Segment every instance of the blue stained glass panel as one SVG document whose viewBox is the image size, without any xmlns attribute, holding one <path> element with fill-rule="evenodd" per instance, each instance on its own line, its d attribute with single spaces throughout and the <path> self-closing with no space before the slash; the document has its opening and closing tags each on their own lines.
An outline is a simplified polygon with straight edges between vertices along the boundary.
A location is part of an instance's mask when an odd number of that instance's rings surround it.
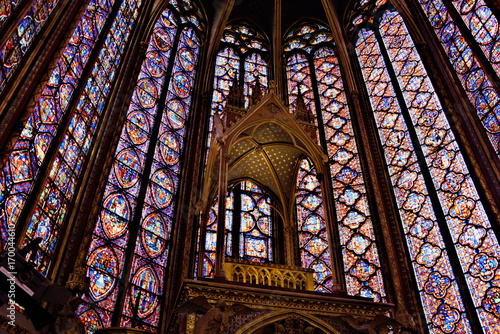
<svg viewBox="0 0 500 334">
<path fill-rule="evenodd" d="M 12 75 L 30 46 L 35 37 L 44 25 L 52 12 L 54 8 L 58 4 L 58 0 L 35 0 L 28 11 L 18 24 L 17 29 L 13 32 L 11 36 L 0 49 L 0 94 L 3 90 L 7 82 Z M 3 5 L 0 10 L 0 27 L 2 19 L 2 11 L 7 10 L 8 6 Z M 8 1 L 3 1 L 3 3 L 8 3 Z"/>
<path fill-rule="evenodd" d="M 34 105 L 28 112 L 30 116 L 3 168 L 2 181 L 5 186 L 5 200 L 0 203 L 0 216 L 6 217 L 4 211 L 10 209 L 7 205 L 7 200 L 17 200 L 18 204 L 13 212 L 6 212 L 7 217 L 13 218 L 13 220 L 4 220 L 0 224 L 3 236 L 6 232 L 6 223 L 17 225 L 17 219 L 24 205 L 24 200 L 30 193 L 35 179 L 38 175 L 40 167 L 45 159 L 45 155 L 55 135 L 62 116 L 66 113 L 68 105 L 84 68 L 87 64 L 90 53 L 100 33 L 114 2 L 109 0 L 99 2 L 92 0 L 88 5 L 78 23 L 73 34 L 68 43 L 62 51 L 62 55 L 58 60 L 56 65 L 49 76 L 49 80 L 38 88 L 39 96 L 35 97 L 29 105 Z M 72 177 L 66 173 L 61 173 L 60 177 L 64 179 Z"/>
<path fill-rule="evenodd" d="M 139 303 L 139 319 L 152 327 L 157 327 L 160 315 L 160 309 L 157 305 L 163 292 L 163 284 L 166 273 L 168 250 L 171 228 L 171 224 L 164 224 L 173 220 L 173 214 L 176 202 L 174 196 L 177 192 L 178 180 L 180 173 L 180 163 L 179 159 L 172 160 L 165 152 L 165 147 L 174 148 L 176 156 L 182 156 L 185 131 L 185 127 L 173 127 L 169 121 L 171 115 L 165 110 L 163 114 L 154 155 L 155 162 L 149 176 L 148 193 L 153 199 L 151 205 L 145 205 L 142 212 L 141 225 L 139 235 L 140 242 L 136 244 L 131 274 L 132 280 L 132 287 L 128 294 L 122 319 L 122 326 L 132 316 L 135 305 Z M 171 100 L 181 104 L 186 112 L 181 117 L 183 126 L 186 122 L 191 105 L 192 84 L 196 75 L 195 66 L 198 58 L 199 46 L 198 38 L 195 31 L 191 28 L 186 28 L 181 33 L 177 53 L 175 58 L 167 96 L 166 109 L 171 108 Z M 178 85 L 179 75 L 185 80 L 180 90 Z M 154 221 L 151 220 L 151 215 L 155 215 Z M 144 281 L 145 277 L 151 278 Z M 156 281 L 152 282 L 154 277 Z"/>
<path fill-rule="evenodd" d="M 106 94 L 102 86 L 111 84 L 114 78 L 114 71 L 120 62 L 123 46 L 127 43 L 129 35 L 141 3 L 134 0 L 123 3 L 114 22 L 89 79 L 82 94 L 65 136 L 56 155 L 56 159 L 52 165 L 43 191 L 37 203 L 36 215 L 32 216 L 24 242 L 27 243 L 37 237 L 47 238 L 51 236 L 56 243 L 68 208 L 71 203 L 75 190 L 75 186 L 96 128 L 92 123 L 97 121 L 101 115 L 100 104 L 105 102 Z M 121 165 L 116 165 L 120 175 L 130 184 L 137 180 L 139 159 L 132 151 L 126 151 L 121 157 Z M 45 274 L 49 267 L 53 256 L 53 249 L 49 250 L 42 245 L 37 262 L 38 269 Z M 119 45 L 120 49 L 111 50 L 111 44 Z M 38 221 L 42 216 L 45 220 L 46 227 Z M 62 175 L 61 171 L 67 171 Z"/>
<path fill-rule="evenodd" d="M 464 22 L 471 32 L 474 38 L 484 53 L 486 57 L 491 63 L 498 76 L 500 74 L 500 39 L 498 34 L 499 26 L 498 20 L 491 10 L 487 5 L 484 0 L 453 0 L 452 3 L 461 16 Z"/>
<path fill-rule="evenodd" d="M 500 155 L 500 113 L 500 96 L 481 66 L 467 41 L 460 31 L 442 0 L 431 1 L 426 0 L 419 1 L 452 65 L 473 106 L 476 108 L 477 114 L 496 153 Z M 483 1 L 452 1 L 464 18 L 464 22 L 470 27 L 474 26 L 472 31 L 479 43 L 498 75 L 500 71 L 498 54 L 499 48 L 498 34 L 494 33 L 498 30 L 497 20 L 488 8 L 482 5 Z M 481 11 L 474 10 L 480 7 Z M 480 42 L 484 40 L 486 44 Z"/>
<path fill-rule="evenodd" d="M 395 194 L 406 239 L 415 274 L 424 311 L 429 329 L 432 333 L 451 332 L 461 327 L 465 333 L 471 333 L 470 326 L 451 265 L 447 253 L 427 189 L 408 130 L 378 43 L 373 30 L 361 29 L 356 44 L 356 50 L 363 74 L 373 110 Z M 454 318 L 441 316 L 444 311 L 455 314 Z M 367 265 L 360 263 L 357 268 L 361 268 Z M 439 290 L 433 288 L 437 283 Z"/>
<path fill-rule="evenodd" d="M 135 214 L 138 192 L 141 182 L 147 150 L 158 107 L 159 94 L 164 84 L 165 76 L 156 77 L 156 72 L 150 72 L 152 62 L 165 66 L 169 63 L 172 39 L 165 40 L 162 36 L 175 36 L 177 31 L 177 23 L 171 10 L 167 9 L 162 14 L 160 19 L 156 22 L 142 66 L 127 114 L 127 122 L 123 128 L 115 156 L 115 160 L 106 187 L 99 218 L 93 233 L 93 240 L 90 247 L 89 254 L 106 242 L 114 252 L 124 252 L 129 242 L 129 225 Z M 88 305 L 92 305 L 92 309 L 85 310 L 87 306 L 81 306 L 78 313 L 84 320 L 87 312 L 96 312 L 101 319 L 97 322 L 105 327 L 110 327 L 111 319 L 115 306 L 117 294 L 114 292 L 104 296 L 99 300 L 93 299 L 91 295 L 83 300 Z M 121 256 L 117 261 L 118 269 L 113 279 L 119 280 L 121 276 L 125 258 Z M 89 255 L 87 261 L 88 276 L 96 264 Z M 90 283 L 91 288 L 99 283 L 91 278 Z M 158 47 L 158 40 L 165 42 Z M 130 167 L 124 166 L 125 160 Z M 160 55 L 161 61 L 157 60 Z M 142 85 L 143 81 L 148 83 Z"/>
<path fill-rule="evenodd" d="M 239 257 L 250 261 L 273 262 L 273 244 L 272 239 L 273 233 L 273 229 L 270 204 L 271 200 L 257 185 L 249 181 L 245 181 L 240 184 L 241 195 L 240 232 L 240 252 Z"/>
<path fill-rule="evenodd" d="M 492 333 L 500 329 L 500 318 L 492 319 L 489 313 L 484 307 L 486 292 L 497 286 L 500 282 L 494 279 L 478 279 L 477 274 L 468 273 L 474 266 L 480 266 L 477 261 L 481 258 L 500 258 L 500 248 L 465 162 L 433 87 L 401 17 L 395 12 L 386 12 L 381 22 L 380 29 L 384 42 L 389 54 L 410 115 L 436 189 L 466 279 L 485 332 Z M 491 268 L 493 276 L 500 276 L 500 268 Z M 453 160 L 449 160 L 450 155 L 454 156 Z"/>
</svg>

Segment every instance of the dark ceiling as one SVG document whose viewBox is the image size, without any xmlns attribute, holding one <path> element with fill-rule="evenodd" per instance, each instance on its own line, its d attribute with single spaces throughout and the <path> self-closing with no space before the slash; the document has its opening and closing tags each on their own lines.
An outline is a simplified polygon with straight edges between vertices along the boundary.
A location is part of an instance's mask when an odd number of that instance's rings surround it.
<svg viewBox="0 0 500 334">
<path fill-rule="evenodd" d="M 239 21 L 245 21 L 251 23 L 271 39 L 273 28 L 275 0 L 235 0 L 228 22 Z M 306 19 L 313 19 L 321 21 L 324 23 L 328 22 L 321 0 L 281 0 L 282 6 L 282 27 L 281 31 L 283 35 L 297 22 Z M 225 0 L 202 0 L 206 11 L 211 19 L 218 14 L 216 12 L 224 7 Z M 330 0 L 337 15 L 341 18 L 349 1 L 338 1 Z"/>
</svg>

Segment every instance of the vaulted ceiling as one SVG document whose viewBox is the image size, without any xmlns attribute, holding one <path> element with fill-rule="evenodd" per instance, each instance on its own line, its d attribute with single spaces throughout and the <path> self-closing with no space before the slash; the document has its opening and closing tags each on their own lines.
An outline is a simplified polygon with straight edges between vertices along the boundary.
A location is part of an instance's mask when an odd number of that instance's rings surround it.
<svg viewBox="0 0 500 334">
<path fill-rule="evenodd" d="M 350 1 L 320 0 L 280 0 L 281 6 L 281 31 L 283 35 L 297 22 L 306 19 L 314 19 L 326 23 L 328 22 L 322 2 L 326 3 L 330 2 L 339 19 L 343 16 L 345 10 Z M 274 16 L 276 0 L 235 0 L 229 17 L 228 22 L 239 21 L 246 21 L 254 24 L 257 29 L 261 30 L 267 37 L 271 38 L 273 33 Z M 227 0 L 201 0 L 208 15 L 212 17 L 217 16 L 217 12 L 223 8 Z"/>
</svg>

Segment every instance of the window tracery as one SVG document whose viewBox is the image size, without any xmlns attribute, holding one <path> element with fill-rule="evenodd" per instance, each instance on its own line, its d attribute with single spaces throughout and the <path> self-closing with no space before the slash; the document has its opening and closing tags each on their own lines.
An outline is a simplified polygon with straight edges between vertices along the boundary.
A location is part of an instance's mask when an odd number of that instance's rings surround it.
<svg viewBox="0 0 500 334">
<path fill-rule="evenodd" d="M 226 196 L 225 231 L 225 256 L 250 261 L 255 261 L 263 263 L 274 261 L 274 233 L 275 225 L 273 218 L 271 205 L 271 198 L 253 182 L 247 180 L 233 186 Z M 203 277 L 213 277 L 215 261 L 215 254 L 217 239 L 217 219 L 218 201 L 216 200 L 210 209 L 206 230 L 205 258 L 204 262 Z"/>
<path fill-rule="evenodd" d="M 205 232 L 205 250 L 203 266 L 202 277 L 214 277 L 217 240 L 218 206 L 218 199 L 216 199 L 210 208 L 209 215 Z M 227 197 L 225 205 L 226 209 L 225 216 L 226 216 L 225 225 L 225 241 L 226 249 L 225 256 L 230 257 L 232 256 L 232 249 L 233 231 L 232 226 L 234 210 L 234 193 L 230 192 Z"/>
<path fill-rule="evenodd" d="M 472 332 L 470 322 L 480 322 L 486 332 L 494 331 L 500 318 L 497 308 L 500 249 L 470 173 L 429 78 L 400 15 L 391 10 L 387 0 L 359 0 L 361 11 L 351 17 L 350 30 L 359 32 L 356 47 L 381 140 L 426 319 L 430 332 Z M 183 150 L 200 42 L 201 15 L 189 1 L 171 0 L 168 11 L 155 26 L 119 143 L 87 260 L 92 289 L 79 313 L 90 332 L 110 324 L 158 331 L 174 215 Z M 16 223 L 33 188 L 39 183 L 42 192 L 33 205 L 23 245 L 40 236 L 43 242 L 35 260 L 40 272 L 48 274 L 70 208 L 115 77 L 141 2 L 128 0 L 116 4 L 113 0 L 91 1 L 68 45 L 45 86 L 38 87 L 40 94 L 33 101 L 34 109 L 1 174 L 0 219 L 4 241 L 7 223 Z M 306 24 L 288 33 L 285 45 L 289 104 L 295 108 L 300 96 L 313 114 L 318 128 L 318 142 L 327 152 L 348 293 L 387 301 L 373 224 L 351 118 L 332 35 L 322 24 Z M 419 0 L 489 136 L 498 153 L 500 149 L 497 78 L 500 74 L 497 18 L 483 1 L 433 1 Z M 249 180 L 231 188 L 226 199 L 225 256 L 263 262 L 276 260 L 276 243 L 269 196 Z M 212 114 L 222 114 L 229 89 L 236 82 L 243 87 L 246 108 L 250 105 L 250 94 L 258 78 L 264 88 L 268 86 L 268 45 L 264 37 L 244 24 L 232 24 L 224 32 L 215 72 Z M 315 269 L 317 291 L 332 291 L 331 255 L 318 174 L 309 160 L 302 161 L 297 182 L 297 230 L 302 266 Z M 36 1 L 0 53 L 0 93 L 58 1 Z M 212 276 L 215 257 L 218 202 L 211 207 L 207 228 L 203 277 Z M 94 65 L 88 62 L 97 38 L 104 42 Z M 0 27 L 17 1 L 11 1 L 0 10 Z M 123 299 L 116 294 L 119 279 L 126 282 Z M 464 305 L 472 302 L 477 314 L 468 314 Z M 88 66 L 89 78 L 84 84 L 80 76 Z M 67 117 L 68 129 L 60 130 L 61 118 Z M 45 163 L 49 172 L 41 179 L 39 171 Z M 108 19 L 111 31 L 100 37 Z M 489 61 L 496 74 L 489 73 L 484 59 Z M 48 156 L 49 146 L 57 144 L 54 155 Z M 113 7 L 117 17 L 107 18 Z M 459 290 L 459 281 L 468 283 Z M 121 315 L 114 312 L 124 306 Z"/>
<path fill-rule="evenodd" d="M 7 82 L 15 71 L 24 55 L 27 51 L 38 33 L 44 25 L 55 7 L 56 7 L 59 1 L 55 0 L 45 1 L 47 0 L 35 0 L 26 14 L 20 21 L 9 39 L 0 48 L 0 93 L 2 92 Z M 2 17 L 7 17 L 8 5 L 0 10 L 0 26 L 2 21 Z M 6 10 L 3 16 L 1 10 Z M 18 1 L 12 1 L 13 5 Z"/>
<path fill-rule="evenodd" d="M 449 9 L 441 0 L 435 1 L 420 0 L 419 2 L 437 36 L 471 103 L 477 111 L 477 116 L 481 122 L 496 153 L 500 155 L 500 105 L 500 96 L 499 89 L 495 83 L 500 75 L 500 42 L 498 38 L 498 21 L 483 0 L 471 1 L 452 1 L 453 5 Z M 496 73 L 496 76 L 487 70 L 478 58 L 478 54 L 474 51 L 473 44 L 477 45 L 482 51 Z M 469 31 L 462 31 L 453 18 L 452 11 L 457 10 Z M 466 38 L 468 34 L 472 35 L 471 39 Z"/>
<path fill-rule="evenodd" d="M 471 333 L 470 320 L 471 314 L 466 313 L 455 276 L 458 271 L 462 271 L 483 329 L 488 332 L 497 326 L 488 303 L 494 287 L 493 276 L 479 278 L 478 267 L 499 255 L 498 243 L 462 155 L 438 98 L 401 16 L 394 10 L 384 9 L 373 28 L 359 28 L 356 44 L 356 49 L 375 117 L 401 218 L 426 318 L 431 332 L 452 332 L 459 329 Z M 448 254 L 453 246 L 461 266 L 452 268 Z M 453 244 L 448 245 L 441 233 L 450 233 Z M 424 160 L 418 160 L 415 152 L 422 152 Z M 498 269 L 495 264 L 491 275 Z"/>
<path fill-rule="evenodd" d="M 319 181 L 318 181 L 315 168 L 309 159 L 303 159 L 300 164 L 297 176 L 296 208 L 298 236 L 298 243 L 300 255 L 301 265 L 303 267 L 314 270 L 315 290 L 321 292 L 331 292 L 333 287 L 331 257 L 328 233 L 325 221 L 325 213 L 323 203 L 323 198 Z"/>
<path fill-rule="evenodd" d="M 85 87 L 51 166 L 36 208 L 27 229 L 23 244 L 37 237 L 41 237 L 40 251 L 36 255 L 35 261 L 38 270 L 45 274 L 49 268 L 70 203 L 75 192 L 75 188 L 105 103 L 105 97 L 110 87 L 141 3 L 136 0 L 127 0 L 122 3 L 115 18 Z M 46 153 L 57 133 L 62 119 L 68 108 L 69 101 L 77 87 L 84 68 L 87 64 L 92 49 L 100 33 L 113 4 L 110 0 L 99 3 L 91 1 L 51 74 L 48 82 L 41 90 L 41 94 L 34 102 L 34 106 L 26 125 L 4 167 L 1 180 L 7 191 L 1 200 L 4 212 L 2 216 L 2 239 L 4 243 L 7 224 L 15 225 L 27 199 L 33 188 L 41 166 L 47 158 Z"/>
<path fill-rule="evenodd" d="M 350 114 L 341 76 L 340 67 L 333 48 L 333 38 L 327 28 L 318 24 L 304 24 L 288 34 L 284 49 L 288 59 L 287 68 L 289 103 L 295 108 L 300 90 L 305 103 L 316 116 L 316 124 L 319 125 L 318 142 L 324 143 L 328 154 L 331 179 L 342 249 L 345 275 L 348 294 L 375 298 L 376 302 L 385 300 L 385 291 L 378 252 L 360 161 Z"/>
<path fill-rule="evenodd" d="M 216 113 L 221 117 L 226 103 L 226 98 L 229 93 L 230 88 L 235 83 L 244 88 L 245 108 L 249 107 L 251 90 L 258 78 L 263 89 L 268 86 L 268 65 L 266 59 L 269 52 L 265 38 L 255 30 L 244 24 L 228 25 L 224 31 L 220 46 L 221 50 L 218 54 L 216 59 L 215 76 L 214 80 L 209 133 L 208 148 L 210 145 L 210 141 L 213 124 L 213 117 Z"/>
<path fill-rule="evenodd" d="M 201 15 L 196 5 L 190 1 L 182 2 L 172 1 L 155 24 L 132 98 L 109 176 L 87 258 L 87 274 L 90 279 L 90 295 L 85 297 L 85 305 L 81 306 L 78 313 L 85 322 L 88 331 L 110 326 L 114 323 L 124 327 L 135 327 L 155 332 L 159 323 L 162 297 L 167 273 L 166 269 L 170 246 L 170 238 L 176 206 L 176 200 L 187 122 L 191 106 L 193 88 L 200 45 Z M 126 278 L 127 284 L 123 295 L 118 296 L 118 286 L 122 278 Z M 123 304 L 123 314 L 113 314 L 118 304 Z M 136 239 L 131 239 L 132 235 L 137 235 Z M 129 250 L 134 250 L 128 257 Z"/>
</svg>

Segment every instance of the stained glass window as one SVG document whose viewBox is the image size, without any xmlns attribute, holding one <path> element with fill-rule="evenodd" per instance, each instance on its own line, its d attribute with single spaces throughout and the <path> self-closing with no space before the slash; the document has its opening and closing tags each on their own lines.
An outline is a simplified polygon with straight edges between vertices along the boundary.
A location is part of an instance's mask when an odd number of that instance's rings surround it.
<svg viewBox="0 0 500 334">
<path fill-rule="evenodd" d="M 244 25 L 229 25 L 225 30 L 221 42 L 221 51 L 217 54 L 216 62 L 211 115 L 209 130 L 211 135 L 213 123 L 213 117 L 215 114 L 222 115 L 226 102 L 226 98 L 229 92 L 230 87 L 236 82 L 244 88 L 245 103 L 245 107 L 248 107 L 250 103 L 250 95 L 258 77 L 263 90 L 268 86 L 268 65 L 264 58 L 268 53 L 265 39 L 258 33 L 249 27 Z"/>
<path fill-rule="evenodd" d="M 0 93 L 2 92 L 8 80 L 12 75 L 14 71 L 17 67 L 23 56 L 27 51 L 36 35 L 44 25 L 55 6 L 58 4 L 58 0 L 35 0 L 28 11 L 18 24 L 11 36 L 0 49 Z M 0 12 L 0 23 L 2 15 Z"/>
<path fill-rule="evenodd" d="M 172 229 L 186 128 L 192 101 L 192 93 L 200 44 L 201 15 L 195 4 L 186 2 L 179 4 L 167 8 L 155 24 L 132 98 L 108 180 L 87 258 L 87 274 L 90 279 L 90 294 L 84 298 L 85 303 L 77 312 L 85 322 L 88 331 L 110 326 L 117 303 L 123 303 L 123 313 L 115 316 L 119 326 L 140 328 L 156 333 L 160 317 L 161 306 L 170 242 L 170 233 Z M 122 277 L 128 277 L 127 289 L 119 296 L 117 288 Z M 138 227 L 136 240 L 130 239 L 131 231 L 134 225 Z M 125 256 L 127 249 L 135 250 L 129 258 Z M 147 155 L 153 155 L 152 163 L 147 163 Z M 124 272 L 124 267 L 131 267 L 130 272 Z M 147 182 L 147 187 L 140 187 L 143 182 Z M 157 137 L 151 136 L 157 128 Z"/>
<path fill-rule="evenodd" d="M 231 187 L 226 198 L 225 243 L 225 256 L 248 260 L 248 261 L 269 262 L 273 262 L 273 244 L 274 234 L 273 217 L 271 205 L 271 198 L 254 183 L 250 181 L 245 181 Z M 212 206 L 210 210 L 205 235 L 206 235 L 205 254 L 203 273 L 203 277 L 213 277 L 215 261 L 215 254 L 217 239 L 217 218 L 218 202 L 216 201 Z"/>
<path fill-rule="evenodd" d="M 23 243 L 25 244 L 37 237 L 42 237 L 40 249 L 35 258 L 38 270 L 45 274 L 49 268 L 66 215 L 74 194 L 76 185 L 80 175 L 94 135 L 100 120 L 103 109 L 125 46 L 128 40 L 134 20 L 137 16 L 140 3 L 133 0 L 123 2 L 115 20 L 83 91 L 69 125 L 51 166 L 49 174 L 43 187 L 42 193 L 37 202 L 36 208 L 28 226 L 26 237 Z"/>
<path fill-rule="evenodd" d="M 210 210 L 205 233 L 205 253 L 204 264 L 203 268 L 202 277 L 213 277 L 215 268 L 216 249 L 217 239 L 217 221 L 218 205 L 218 201 L 211 206 Z M 229 202 L 232 203 L 232 201 Z"/>
<path fill-rule="evenodd" d="M 261 55 L 257 53 L 253 53 L 245 59 L 244 66 L 244 74 L 245 72 L 244 83 L 245 107 L 249 107 L 250 103 L 250 96 L 257 79 L 260 81 L 261 86 L 265 88 L 268 86 L 267 77 L 267 65 Z M 261 45 L 256 45 L 252 44 L 253 47 Z"/>
<path fill-rule="evenodd" d="M 212 116 L 210 119 L 210 125 L 209 130 L 211 134 L 213 124 L 213 115 L 216 113 L 221 116 L 226 103 L 226 98 L 238 72 L 240 65 L 240 61 L 238 56 L 232 48 L 227 47 L 221 50 L 217 55 L 215 73 L 213 97 L 212 98 Z M 210 140 L 208 144 L 210 146 Z"/>
<path fill-rule="evenodd" d="M 452 3 L 461 16 L 464 22 L 489 61 L 491 62 L 497 74 L 500 74 L 500 39 L 498 35 L 499 24 L 497 19 L 490 9 L 486 4 L 484 0 L 453 0 Z"/>
<path fill-rule="evenodd" d="M 292 108 L 296 108 L 297 98 L 300 93 L 307 107 L 316 115 L 316 108 L 314 100 L 314 93 L 309 62 L 306 56 L 302 54 L 294 54 L 288 59 L 287 66 L 287 73 L 289 98 L 289 102 Z"/>
<path fill-rule="evenodd" d="M 2 245 L 6 239 L 6 224 L 16 225 L 27 198 L 39 173 L 39 168 L 45 160 L 47 151 L 57 133 L 61 120 L 68 110 L 68 106 L 73 94 L 79 83 L 83 71 L 86 66 L 95 43 L 99 36 L 111 10 L 114 2 L 109 0 L 103 1 L 91 0 L 79 21 L 68 43 L 62 50 L 62 56 L 58 59 L 54 69 L 48 73 L 48 81 L 40 85 L 36 90 L 35 96 L 32 100 L 27 111 L 29 117 L 22 132 L 9 155 L 0 175 L 0 181 L 4 188 L 4 193 L 0 200 Z M 60 180 L 71 179 L 70 171 L 63 168 L 58 172 Z M 138 5 L 138 1 L 130 1 L 133 7 Z M 115 17 L 114 21 L 120 21 L 124 18 Z"/>
<path fill-rule="evenodd" d="M 319 142 L 325 142 L 329 158 L 330 172 L 342 250 L 347 290 L 349 294 L 373 298 L 377 301 L 385 301 L 385 291 L 376 241 L 363 177 L 346 97 L 337 58 L 333 50 L 333 37 L 326 27 L 316 24 L 308 24 L 296 29 L 289 37 L 285 45 L 285 51 L 289 54 L 287 66 L 289 100 L 290 106 L 295 106 L 299 88 L 306 104 L 320 119 L 315 122 L 321 127 L 317 134 L 324 137 Z M 315 95 L 320 104 L 316 105 Z M 308 54 L 300 53 L 304 51 Z"/>
<path fill-rule="evenodd" d="M 466 313 L 455 276 L 460 268 L 465 279 L 480 322 L 485 332 L 492 333 L 498 330 L 498 319 L 492 309 L 493 297 L 498 285 L 494 278 L 498 273 L 497 259 L 500 254 L 497 240 L 442 107 L 401 16 L 397 12 L 388 10 L 384 12 L 377 30 L 361 29 L 356 44 L 356 49 L 363 73 L 389 170 L 423 306 L 429 329 L 432 333 L 447 332 L 471 332 L 469 318 L 476 315 Z M 452 269 L 440 228 L 446 228 L 449 232 L 456 252 L 461 266 Z M 423 152 L 424 161 L 418 160 L 416 150 Z M 431 191 L 436 194 L 437 200 L 430 196 Z M 395 73 L 392 77 L 388 68 Z"/>
<path fill-rule="evenodd" d="M 497 81 L 500 74 L 500 42 L 498 36 L 498 20 L 492 13 L 483 0 L 463 1 L 451 1 L 455 7 L 447 8 L 442 0 L 431 1 L 427 0 L 419 1 L 446 53 L 450 60 L 451 64 L 477 113 L 480 120 L 483 125 L 496 153 L 500 155 L 500 106 L 500 93 L 491 83 Z M 492 78 L 493 74 L 484 69 L 473 50 L 470 43 L 476 41 L 498 76 Z M 461 31 L 451 15 L 452 10 L 457 10 L 470 31 Z M 468 33 L 472 35 L 471 40 L 467 38 Z"/>
<path fill-rule="evenodd" d="M 237 230 L 239 224 L 239 257 L 247 260 L 262 262 L 273 261 L 273 242 L 272 244 L 273 228 L 271 210 L 271 199 L 258 186 L 251 182 L 247 181 L 240 184 L 239 191 L 241 213 L 239 221 L 235 220 L 235 229 Z"/>
<path fill-rule="evenodd" d="M 218 200 L 216 200 L 210 209 L 209 216 L 206 228 L 205 254 L 202 277 L 213 277 L 215 268 L 215 263 L 217 239 L 217 230 Z M 232 255 L 232 237 L 234 203 L 234 193 L 230 192 L 226 198 L 225 227 L 225 234 L 226 256 L 231 257 Z"/>
<path fill-rule="evenodd" d="M 0 27 L 2 27 L 3 23 L 10 15 L 20 1 L 18 0 L 10 0 L 12 1 L 6 0 L 4 0 L 0 2 Z"/>
<path fill-rule="evenodd" d="M 298 243 L 300 254 L 302 267 L 314 270 L 315 291 L 323 292 L 331 292 L 333 287 L 331 257 L 328 234 L 325 221 L 325 215 L 321 187 L 316 175 L 316 169 L 308 159 L 304 159 L 300 162 L 300 166 L 297 177 L 296 208 L 298 236 Z"/>
<path fill-rule="evenodd" d="M 245 107 L 250 106 L 250 96 L 258 78 L 263 90 L 268 86 L 268 66 L 265 59 L 268 55 L 267 43 L 261 35 L 246 25 L 236 24 L 225 27 L 221 42 L 221 49 L 217 55 L 216 60 L 214 81 L 208 137 L 206 158 L 208 158 L 208 150 L 210 143 L 215 114 L 222 116 L 228 94 L 231 87 L 236 84 L 242 87 L 245 100 Z M 212 207 L 206 231 L 205 260 L 204 258 L 203 277 L 213 277 L 213 267 L 215 259 L 215 254 L 217 222 L 216 223 L 217 210 Z M 228 221 L 228 214 L 232 214 L 232 208 L 235 203 L 226 201 L 226 230 L 232 230 L 232 218 Z M 232 256 L 232 247 L 227 245 L 232 242 L 232 233 L 226 233 L 227 256 Z"/>
</svg>

